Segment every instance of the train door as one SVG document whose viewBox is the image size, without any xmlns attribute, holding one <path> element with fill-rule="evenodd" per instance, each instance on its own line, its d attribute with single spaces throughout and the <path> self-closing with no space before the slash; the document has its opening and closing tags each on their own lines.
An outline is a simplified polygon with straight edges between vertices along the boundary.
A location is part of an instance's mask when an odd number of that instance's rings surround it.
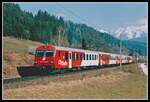
<svg viewBox="0 0 150 102">
<path fill-rule="evenodd" d="M 72 53 L 73 52 L 69 51 L 69 68 L 72 68 Z"/>
<path fill-rule="evenodd" d="M 102 64 L 102 59 L 100 58 L 102 58 L 100 53 L 99 55 L 98 53 L 99 57 L 99 66 L 103 65 Z"/>
<path fill-rule="evenodd" d="M 106 55 L 105 59 L 106 57 L 106 63 L 104 64 L 109 64 L 110 59 L 110 55 Z"/>
<path fill-rule="evenodd" d="M 116 64 L 119 64 L 120 62 L 119 56 L 116 56 Z"/>
</svg>

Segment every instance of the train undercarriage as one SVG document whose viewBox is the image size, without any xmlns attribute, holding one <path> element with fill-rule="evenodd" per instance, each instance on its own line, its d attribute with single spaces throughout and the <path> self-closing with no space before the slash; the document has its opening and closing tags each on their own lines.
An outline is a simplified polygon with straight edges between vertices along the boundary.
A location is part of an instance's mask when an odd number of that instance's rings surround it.
<svg viewBox="0 0 150 102">
<path fill-rule="evenodd" d="M 57 69 L 52 66 L 23 66 L 17 67 L 17 70 L 18 72 L 21 77 L 32 76 L 44 76 L 49 75 L 54 73 L 52 72 L 56 72 L 55 71 L 59 73 L 63 73 L 65 71 L 71 71 L 84 70 L 88 69 L 101 68 L 111 67 L 115 66 L 119 66 L 120 64 L 115 65 L 117 64 L 113 64 L 111 65 L 107 65 L 99 66 L 101 65 L 97 66 L 92 66 L 80 67 L 76 68 L 78 67 L 74 68 L 63 68 Z M 128 63 L 122 63 L 122 65 L 126 64 L 130 64 Z"/>
</svg>

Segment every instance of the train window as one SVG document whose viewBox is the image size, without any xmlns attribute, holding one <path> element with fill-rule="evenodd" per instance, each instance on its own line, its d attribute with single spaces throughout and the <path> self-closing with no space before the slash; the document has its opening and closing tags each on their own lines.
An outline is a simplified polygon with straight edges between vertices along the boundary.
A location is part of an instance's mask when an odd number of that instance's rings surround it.
<svg viewBox="0 0 150 102">
<path fill-rule="evenodd" d="M 74 60 L 76 60 L 76 53 L 74 53 Z"/>
<path fill-rule="evenodd" d="M 38 57 L 43 57 L 44 55 L 44 51 L 38 50 L 37 49 L 35 56 Z"/>
<path fill-rule="evenodd" d="M 52 57 L 54 52 L 55 51 L 47 51 L 46 54 L 47 57 Z"/>
<path fill-rule="evenodd" d="M 68 52 L 65 52 L 65 60 L 68 60 Z"/>
<path fill-rule="evenodd" d="M 49 51 L 37 50 L 35 54 L 36 57 L 42 57 L 46 55 L 48 57 L 52 57 L 54 53 L 54 51 L 52 50 Z"/>
<path fill-rule="evenodd" d="M 58 51 L 58 55 L 60 58 L 60 51 Z"/>
<path fill-rule="evenodd" d="M 103 57 L 104 60 L 106 60 L 105 55 Z"/>
<path fill-rule="evenodd" d="M 112 56 L 110 56 L 110 60 L 112 60 Z"/>
<path fill-rule="evenodd" d="M 108 61 L 110 58 L 110 56 L 108 56 Z"/>
<path fill-rule="evenodd" d="M 88 54 L 86 55 L 87 57 L 87 61 L 88 59 Z"/>
<path fill-rule="evenodd" d="M 109 58 L 109 56 L 107 56 L 107 61 Z"/>
<path fill-rule="evenodd" d="M 108 57 L 106 54 L 106 59 L 107 61 Z"/>
<path fill-rule="evenodd" d="M 102 59 L 105 60 L 105 56 L 103 55 L 102 54 Z"/>
<path fill-rule="evenodd" d="M 83 54 L 84 59 L 85 61 L 85 54 Z"/>
<path fill-rule="evenodd" d="M 72 60 L 75 60 L 75 53 L 72 53 Z"/>
<path fill-rule="evenodd" d="M 76 60 L 78 60 L 79 56 L 78 57 L 78 53 L 76 53 Z"/>
<path fill-rule="evenodd" d="M 113 56 L 109 57 L 112 59 L 110 60 L 115 60 L 115 57 Z"/>
<path fill-rule="evenodd" d="M 92 60 L 94 60 L 94 55 L 92 55 Z"/>
<path fill-rule="evenodd" d="M 82 54 L 80 54 L 80 60 L 82 60 Z"/>
<path fill-rule="evenodd" d="M 71 58 L 71 52 L 70 54 L 70 60 Z"/>
</svg>

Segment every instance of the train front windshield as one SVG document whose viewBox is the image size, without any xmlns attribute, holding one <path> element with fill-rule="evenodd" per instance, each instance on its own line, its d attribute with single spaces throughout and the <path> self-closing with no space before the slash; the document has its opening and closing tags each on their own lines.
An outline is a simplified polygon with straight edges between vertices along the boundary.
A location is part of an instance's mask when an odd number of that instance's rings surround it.
<svg viewBox="0 0 150 102">
<path fill-rule="evenodd" d="M 45 50 L 37 50 L 35 56 L 36 57 L 44 57 L 44 56 L 48 57 L 52 57 L 54 53 L 54 51 L 52 50 L 47 50 L 49 51 Z"/>
</svg>

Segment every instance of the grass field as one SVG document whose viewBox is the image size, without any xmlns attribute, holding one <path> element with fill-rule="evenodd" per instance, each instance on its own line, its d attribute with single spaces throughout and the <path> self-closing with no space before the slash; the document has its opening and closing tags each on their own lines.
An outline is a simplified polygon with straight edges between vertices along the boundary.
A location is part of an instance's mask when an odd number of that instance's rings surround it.
<svg viewBox="0 0 150 102">
<path fill-rule="evenodd" d="M 11 85 L 8 87 L 4 89 L 4 98 L 7 99 L 147 99 L 147 85 L 146 87 L 147 77 L 143 74 L 139 72 L 141 71 L 133 71 L 133 67 L 132 71 L 121 69 L 105 69 L 97 71 L 88 72 L 84 72 L 84 77 L 80 75 L 80 73 L 73 75 L 72 74 L 61 76 L 58 77 L 53 80 L 50 78 L 45 79 L 45 78 L 27 82 L 19 83 L 21 84 L 15 84 L 18 86 L 14 88 L 11 88 Z M 129 66 L 133 66 L 135 65 L 131 65 Z"/>
<path fill-rule="evenodd" d="M 32 65 L 33 63 L 33 58 L 34 56 L 28 54 L 28 48 L 32 46 L 35 47 L 42 44 L 42 43 L 26 40 L 19 40 L 15 38 L 9 37 L 3 37 L 3 74 L 4 76 L 2 77 L 7 78 L 18 77 L 18 74 L 16 68 L 18 66 L 25 66 Z"/>
<path fill-rule="evenodd" d="M 32 80 L 27 82 L 22 82 L 18 84 L 12 84 L 8 86 L 2 86 L 4 87 L 3 92 L 3 98 L 6 99 L 147 99 L 147 76 L 144 75 L 136 64 L 130 64 L 132 65 L 125 66 L 121 69 L 104 69 L 86 72 L 74 74 L 70 74 L 58 77 L 55 79 L 51 80 L 51 78 L 45 78 L 36 80 Z M 16 66 L 27 65 L 32 65 L 33 56 L 27 54 L 27 50 L 28 46 L 37 46 L 41 44 L 42 43 L 34 42 L 30 41 L 18 40 L 14 38 L 7 37 L 3 37 L 4 44 L 3 53 L 3 77 L 6 78 L 16 77 L 17 75 Z"/>
</svg>

